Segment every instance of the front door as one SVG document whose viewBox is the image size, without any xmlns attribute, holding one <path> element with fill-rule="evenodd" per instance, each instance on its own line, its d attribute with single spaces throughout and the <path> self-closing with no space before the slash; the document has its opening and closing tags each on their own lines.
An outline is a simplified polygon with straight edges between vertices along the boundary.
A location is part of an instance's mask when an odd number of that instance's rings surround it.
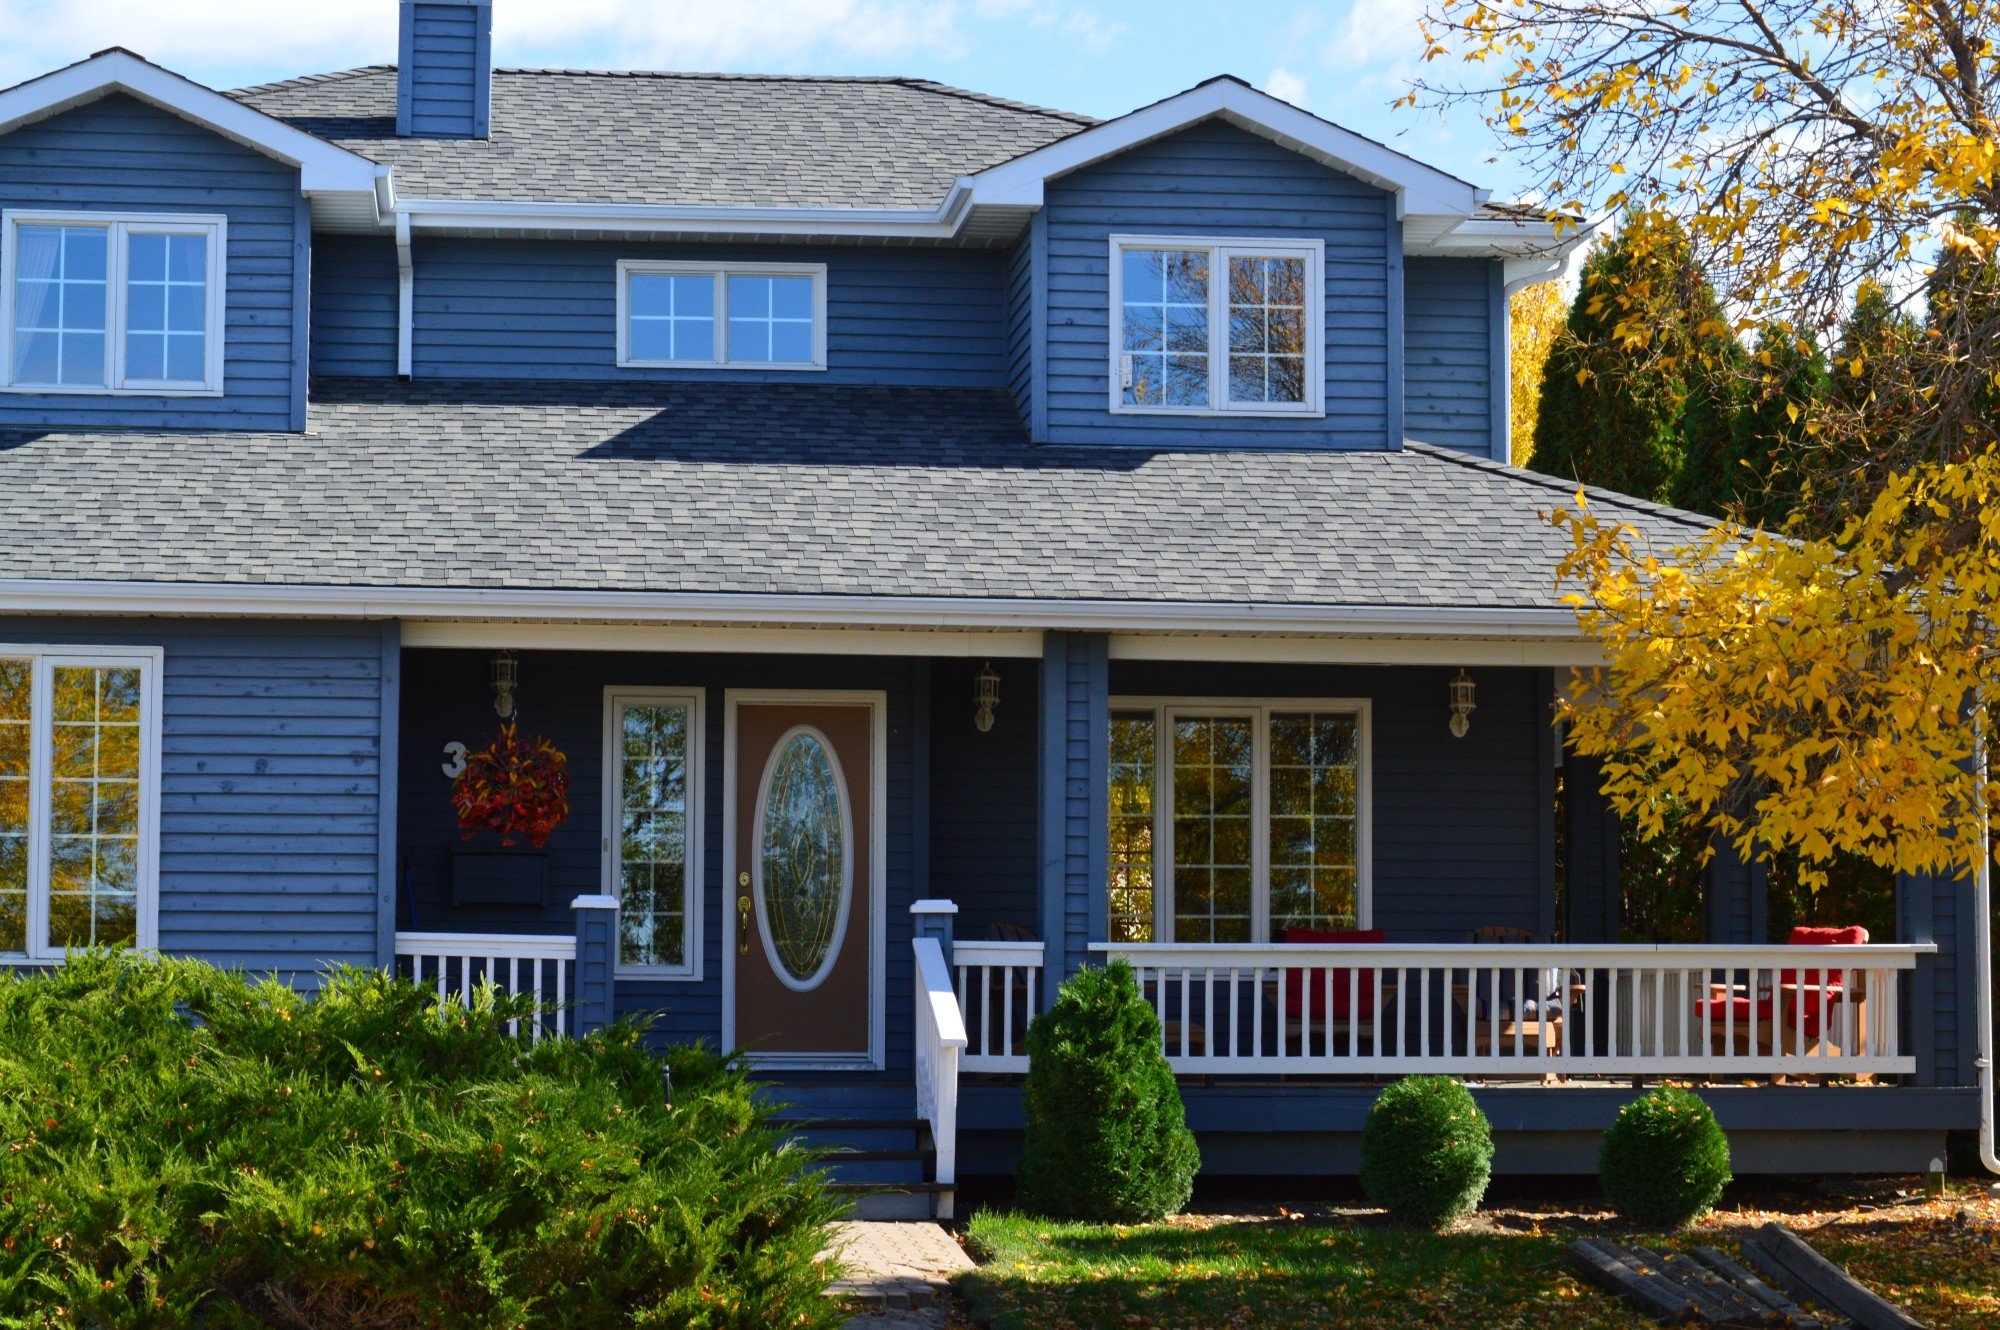
<svg viewBox="0 0 2000 1330">
<path fill-rule="evenodd" d="M 882 938 L 881 782 L 883 703 L 879 693 L 774 694 L 743 692 L 729 695 L 728 857 L 731 1009 L 725 1021 L 725 1040 L 764 1064 L 821 1067 L 881 1066 Z"/>
</svg>

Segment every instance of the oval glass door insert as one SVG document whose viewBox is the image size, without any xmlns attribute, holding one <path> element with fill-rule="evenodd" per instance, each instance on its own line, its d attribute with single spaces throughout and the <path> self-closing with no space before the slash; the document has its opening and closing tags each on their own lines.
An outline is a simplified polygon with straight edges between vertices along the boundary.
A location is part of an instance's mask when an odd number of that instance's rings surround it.
<svg viewBox="0 0 2000 1330">
<path fill-rule="evenodd" d="M 836 956 L 847 916 L 850 871 L 848 810 L 843 778 L 829 744 L 817 731 L 802 726 L 785 735 L 773 749 L 764 777 L 759 809 L 759 905 L 766 945 L 779 978 L 795 989 L 810 989 L 822 981 Z"/>
</svg>

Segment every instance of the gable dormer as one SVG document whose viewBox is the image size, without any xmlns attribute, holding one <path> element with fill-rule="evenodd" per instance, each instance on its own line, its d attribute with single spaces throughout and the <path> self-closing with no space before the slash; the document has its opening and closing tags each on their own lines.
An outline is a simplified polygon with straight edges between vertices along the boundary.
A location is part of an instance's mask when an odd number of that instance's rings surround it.
<svg viewBox="0 0 2000 1330">
<path fill-rule="evenodd" d="M 373 199 L 373 164 L 129 54 L 113 50 L 0 94 L 0 428 L 297 430 L 304 428 L 310 226 L 308 194 Z"/>
</svg>

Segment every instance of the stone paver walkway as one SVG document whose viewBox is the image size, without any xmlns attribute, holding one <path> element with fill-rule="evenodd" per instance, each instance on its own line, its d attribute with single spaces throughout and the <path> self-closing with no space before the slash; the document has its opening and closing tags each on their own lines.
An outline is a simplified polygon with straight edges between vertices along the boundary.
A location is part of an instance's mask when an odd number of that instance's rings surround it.
<svg viewBox="0 0 2000 1330">
<path fill-rule="evenodd" d="M 946 1292 L 948 1281 L 956 1272 L 973 1268 L 959 1243 L 937 1223 L 849 1221 L 838 1225 L 832 1248 L 848 1267 L 848 1276 L 833 1286 L 829 1294 L 853 1301 L 866 1311 L 897 1311 L 928 1306 Z"/>
</svg>

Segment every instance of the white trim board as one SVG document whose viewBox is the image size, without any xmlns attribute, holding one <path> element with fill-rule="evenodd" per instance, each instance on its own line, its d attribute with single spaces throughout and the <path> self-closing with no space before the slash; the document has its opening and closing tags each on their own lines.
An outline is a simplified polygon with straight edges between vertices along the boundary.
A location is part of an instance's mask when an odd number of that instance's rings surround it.
<svg viewBox="0 0 2000 1330">
<path fill-rule="evenodd" d="M 27 579 L 0 579 L 0 605 L 15 614 L 105 614 L 465 621 L 574 622 L 788 628 L 847 626 L 870 628 L 1178 632 L 1479 637 L 1585 641 L 1573 610 L 1558 607 L 1394 606 L 1236 602 L 1112 601 L 1030 598 L 590 591 L 258 585 Z"/>
<path fill-rule="evenodd" d="M 304 192 L 365 193 L 373 200 L 377 167 L 373 162 L 166 69 L 122 48 L 113 48 L 0 92 L 0 134 L 119 92 L 196 123 L 255 150 L 299 167 Z"/>
<path fill-rule="evenodd" d="M 722 917 L 718 924 L 721 948 L 721 1046 L 726 1051 L 736 1049 L 735 966 L 738 942 L 737 913 L 732 904 L 736 888 L 737 775 L 737 711 L 739 704 L 867 706 L 870 710 L 870 866 L 871 934 L 868 940 L 870 973 L 870 1046 L 867 1058 L 774 1054 L 749 1057 L 753 1065 L 792 1070 L 881 1070 L 886 1066 L 887 774 L 887 693 L 873 690 L 726 689 L 724 695 L 724 753 L 722 791 L 723 836 Z"/>
<path fill-rule="evenodd" d="M 1469 219 L 1489 192 L 1302 110 L 1233 78 L 1218 78 L 973 175 L 965 181 L 974 205 L 1042 206 L 1045 182 L 1210 119 L 1219 118 L 1396 195 L 1398 219 L 1414 214 Z"/>
</svg>

